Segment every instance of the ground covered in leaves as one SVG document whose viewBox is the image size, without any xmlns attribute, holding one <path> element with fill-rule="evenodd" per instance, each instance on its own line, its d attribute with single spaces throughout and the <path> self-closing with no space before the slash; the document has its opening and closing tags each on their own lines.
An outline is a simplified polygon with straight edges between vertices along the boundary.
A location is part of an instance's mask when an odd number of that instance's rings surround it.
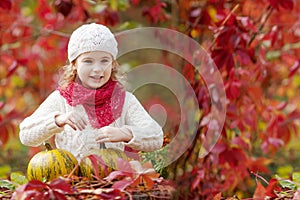
<svg viewBox="0 0 300 200">
<path fill-rule="evenodd" d="M 159 175 L 151 166 L 151 164 L 146 163 L 143 165 L 137 161 L 131 161 L 131 163 L 122 159 L 117 159 L 117 169 L 109 173 L 106 177 L 102 178 L 99 175 L 97 163 L 95 161 L 95 168 L 97 176 L 92 176 L 92 178 L 83 177 L 72 174 L 75 172 L 79 165 L 76 166 L 71 173 L 62 177 L 61 176 L 53 180 L 28 180 L 26 176 L 17 172 L 11 173 L 9 178 L 5 179 L 0 179 L 0 199 L 28 200 L 35 199 L 51 200 L 96 199 L 167 199 L 172 199 L 172 194 L 174 190 L 173 184 Z"/>
<path fill-rule="evenodd" d="M 115 185 L 118 181 L 113 182 L 106 180 L 87 180 L 87 179 L 74 176 L 70 178 L 59 178 L 47 183 L 40 181 L 34 180 L 22 185 L 15 187 L 11 184 L 11 181 L 5 180 L 7 183 L 6 187 L 2 184 L 0 191 L 0 199 L 47 199 L 71 200 L 76 199 L 139 199 L 172 199 L 172 192 L 175 190 L 167 180 L 160 178 L 153 180 L 154 185 L 151 189 L 147 188 L 142 181 L 137 186 L 129 186 L 123 189 L 121 187 L 121 183 L 126 181 L 119 182 L 120 184 Z M 120 188 L 116 187 L 120 186 Z"/>
</svg>

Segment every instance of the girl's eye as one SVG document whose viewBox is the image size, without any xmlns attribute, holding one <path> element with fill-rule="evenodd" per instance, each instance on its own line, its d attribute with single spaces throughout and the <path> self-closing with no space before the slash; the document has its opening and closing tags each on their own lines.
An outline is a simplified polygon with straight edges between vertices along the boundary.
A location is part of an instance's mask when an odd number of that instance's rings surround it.
<svg viewBox="0 0 300 200">
<path fill-rule="evenodd" d="M 102 59 L 104 60 L 101 60 L 102 65 L 103 64 L 106 64 L 110 61 L 106 59 Z"/>
<path fill-rule="evenodd" d="M 87 63 L 92 63 L 92 60 L 85 60 L 82 62 Z"/>
</svg>

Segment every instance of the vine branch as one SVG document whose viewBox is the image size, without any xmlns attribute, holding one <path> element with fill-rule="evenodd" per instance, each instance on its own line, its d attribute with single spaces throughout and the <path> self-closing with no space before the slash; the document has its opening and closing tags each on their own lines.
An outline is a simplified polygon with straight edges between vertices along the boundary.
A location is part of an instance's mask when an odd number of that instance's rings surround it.
<svg viewBox="0 0 300 200">
<path fill-rule="evenodd" d="M 268 6 L 267 11 L 266 17 L 264 18 L 262 23 L 260 25 L 257 32 L 254 33 L 251 37 L 249 41 L 248 46 L 250 46 L 252 42 L 253 42 L 255 38 L 258 34 L 259 33 L 261 32 L 265 25 L 267 21 L 271 15 L 274 9 L 272 8 L 274 7 Z"/>
</svg>

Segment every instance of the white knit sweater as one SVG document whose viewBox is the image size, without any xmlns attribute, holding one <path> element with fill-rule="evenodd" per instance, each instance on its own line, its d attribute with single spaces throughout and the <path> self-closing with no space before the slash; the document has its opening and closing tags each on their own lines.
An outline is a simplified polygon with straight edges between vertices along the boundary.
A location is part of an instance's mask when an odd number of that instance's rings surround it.
<svg viewBox="0 0 300 200">
<path fill-rule="evenodd" d="M 74 131 L 68 124 L 63 127 L 58 127 L 55 122 L 54 116 L 58 114 L 76 110 L 84 116 L 88 122 L 88 117 L 83 106 L 79 105 L 75 107 L 70 106 L 60 94 L 58 90 L 51 93 L 32 115 L 23 120 L 20 125 L 20 139 L 23 144 L 29 146 L 38 146 L 55 135 L 55 141 L 56 147 L 67 150 L 73 154 L 79 161 L 86 152 L 92 149 L 99 149 L 100 147 L 99 143 L 96 143 L 95 139 L 99 129 L 95 129 L 88 123 L 87 127 L 82 131 Z M 125 127 L 131 130 L 133 137 L 128 143 L 123 142 L 113 143 L 105 143 L 106 148 L 118 148 L 124 151 L 125 145 L 134 149 L 142 151 L 151 151 L 159 149 L 162 145 L 163 141 L 163 131 L 159 124 L 153 120 L 133 94 L 126 92 L 124 105 L 121 116 L 108 126 L 118 127 L 120 128 Z"/>
</svg>

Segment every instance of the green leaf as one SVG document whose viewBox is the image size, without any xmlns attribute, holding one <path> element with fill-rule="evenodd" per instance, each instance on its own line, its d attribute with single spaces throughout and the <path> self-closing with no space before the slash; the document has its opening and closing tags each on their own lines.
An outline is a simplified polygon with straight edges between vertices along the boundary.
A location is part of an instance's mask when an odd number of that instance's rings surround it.
<svg viewBox="0 0 300 200">
<path fill-rule="evenodd" d="M 271 61 L 272 60 L 278 59 L 280 57 L 281 53 L 280 51 L 268 51 L 266 55 L 266 59 Z"/>
<path fill-rule="evenodd" d="M 280 185 L 284 188 L 288 188 L 294 190 L 298 189 L 297 188 L 296 184 L 292 181 L 287 179 L 283 179 L 281 178 L 277 175 L 276 174 L 276 179 L 278 180 Z"/>
<path fill-rule="evenodd" d="M 297 183 L 300 183 L 300 172 L 294 172 L 292 175 L 292 180 Z"/>
<path fill-rule="evenodd" d="M 115 11 L 119 10 L 123 10 L 123 11 L 127 8 L 128 8 L 129 5 L 128 0 L 117 0 L 119 1 L 115 0 L 110 0 L 109 2 L 111 9 Z"/>
<path fill-rule="evenodd" d="M 6 188 L 10 190 L 15 190 L 16 186 L 11 182 L 7 180 L 0 180 L 0 187 Z"/>
<path fill-rule="evenodd" d="M 10 176 L 12 182 L 14 182 L 20 185 L 26 184 L 28 181 L 26 177 L 22 174 L 18 172 L 12 172 Z"/>
</svg>

